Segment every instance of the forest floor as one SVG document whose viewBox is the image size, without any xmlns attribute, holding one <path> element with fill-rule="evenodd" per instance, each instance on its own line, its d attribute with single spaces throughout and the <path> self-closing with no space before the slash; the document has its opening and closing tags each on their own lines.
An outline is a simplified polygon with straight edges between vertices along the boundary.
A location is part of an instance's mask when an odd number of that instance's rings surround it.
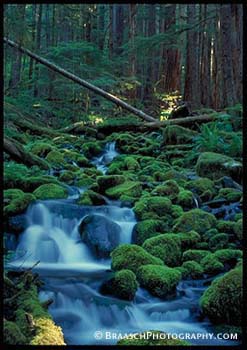
<svg viewBox="0 0 247 350">
<path fill-rule="evenodd" d="M 4 153 L 4 207 L 5 253 L 6 264 L 11 261 L 20 235 L 26 228 L 23 216 L 30 204 L 37 200 L 62 199 L 69 197 L 68 186 L 86 189 L 76 201 L 79 206 L 96 206 L 105 204 L 105 198 L 121 201 L 122 205 L 133 209 L 137 220 L 132 236 L 132 242 L 113 248 L 111 254 L 111 268 L 117 273 L 105 287 L 105 292 L 121 299 L 134 300 L 138 284 L 151 294 L 163 300 L 173 295 L 179 281 L 221 276 L 211 284 L 200 299 L 200 312 L 203 317 L 208 317 L 213 324 L 240 332 L 241 316 L 241 306 L 242 210 L 242 150 L 241 117 L 222 113 L 216 121 L 199 126 L 194 125 L 190 128 L 173 125 L 153 131 L 139 132 L 139 126 L 129 126 L 133 130 L 115 132 L 100 125 L 88 126 L 78 122 L 74 127 L 55 130 L 24 120 L 7 120 L 5 135 L 11 143 L 25 151 L 25 164 L 17 157 Z M 37 293 L 42 285 L 36 275 L 23 273 L 5 272 L 5 305 L 4 316 L 5 342 L 9 344 L 64 344 L 62 330 L 54 324 L 46 306 L 40 304 Z M 105 174 L 91 161 L 102 153 L 106 144 L 115 142 L 118 154 L 109 164 Z M 98 246 L 97 250 L 104 252 L 104 247 Z M 128 273 L 118 274 L 124 270 Z"/>
</svg>

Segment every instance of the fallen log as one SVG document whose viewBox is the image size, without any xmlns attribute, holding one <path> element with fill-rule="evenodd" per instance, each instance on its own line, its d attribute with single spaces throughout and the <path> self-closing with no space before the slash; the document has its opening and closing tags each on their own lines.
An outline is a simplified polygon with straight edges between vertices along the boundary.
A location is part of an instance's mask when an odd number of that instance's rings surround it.
<svg viewBox="0 0 247 350">
<path fill-rule="evenodd" d="M 16 161 L 24 164 L 29 166 L 33 166 L 36 165 L 43 169 L 47 170 L 49 169 L 49 165 L 48 163 L 37 156 L 33 155 L 25 150 L 23 146 L 18 142 L 12 139 L 13 138 L 4 137 L 4 146 L 3 148 L 6 153 L 10 155 L 10 157 Z"/>
<path fill-rule="evenodd" d="M 189 126 L 195 124 L 193 123 L 198 123 L 198 124 L 212 121 L 218 118 L 218 116 L 216 115 L 199 115 L 197 116 L 190 116 L 183 118 L 170 119 L 162 121 L 158 121 L 149 123 L 144 123 L 143 126 L 149 128 L 154 129 L 167 126 L 170 125 L 182 125 Z"/>
<path fill-rule="evenodd" d="M 115 104 L 130 112 L 147 121 L 155 121 L 156 119 L 140 110 L 128 104 L 117 97 L 91 84 L 75 75 L 60 67 L 25 48 L 14 42 L 4 37 L 4 42 L 10 46 L 16 49 L 32 58 L 38 62 L 46 66 L 53 71 L 54 71 L 71 80 L 80 85 L 109 100 Z"/>
</svg>

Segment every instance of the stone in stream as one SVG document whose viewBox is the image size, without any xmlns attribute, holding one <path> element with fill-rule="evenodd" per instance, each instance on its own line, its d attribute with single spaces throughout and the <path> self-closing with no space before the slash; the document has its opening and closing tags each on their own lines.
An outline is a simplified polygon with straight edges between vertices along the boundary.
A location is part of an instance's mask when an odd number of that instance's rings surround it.
<svg viewBox="0 0 247 350">
<path fill-rule="evenodd" d="M 109 257 L 110 253 L 120 242 L 120 236 L 121 228 L 118 224 L 103 216 L 94 214 L 92 215 L 88 215 L 84 217 L 79 226 L 79 232 L 81 236 L 83 242 L 85 242 L 96 257 L 103 258 Z"/>
</svg>

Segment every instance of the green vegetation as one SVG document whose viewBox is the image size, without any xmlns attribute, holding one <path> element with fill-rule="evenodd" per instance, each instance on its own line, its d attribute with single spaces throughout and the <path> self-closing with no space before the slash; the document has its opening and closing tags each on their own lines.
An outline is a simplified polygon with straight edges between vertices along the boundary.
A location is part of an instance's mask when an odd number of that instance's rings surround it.
<svg viewBox="0 0 247 350">
<path fill-rule="evenodd" d="M 48 199 L 59 199 L 66 198 L 68 194 L 68 191 L 63 187 L 59 185 L 55 184 L 46 184 L 38 187 L 34 192 L 34 194 L 36 198 L 41 200 Z"/>
</svg>

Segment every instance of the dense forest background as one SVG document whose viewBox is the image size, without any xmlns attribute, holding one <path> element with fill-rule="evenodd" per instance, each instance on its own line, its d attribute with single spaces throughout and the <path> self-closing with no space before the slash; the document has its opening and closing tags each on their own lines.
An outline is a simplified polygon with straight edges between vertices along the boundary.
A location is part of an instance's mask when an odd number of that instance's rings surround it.
<svg viewBox="0 0 247 350">
<path fill-rule="evenodd" d="M 191 110 L 210 108 L 216 110 L 242 103 L 242 6 L 234 4 L 59 4 L 6 4 L 4 8 L 4 35 L 84 79 L 110 92 L 159 119 L 167 118 L 171 109 L 182 101 L 186 101 Z M 20 107 L 22 111 L 36 115 L 50 125 L 61 126 L 81 120 L 94 120 L 98 117 L 118 116 L 123 112 L 120 108 L 67 80 L 6 45 L 4 49 L 5 109 L 8 113 L 11 106 Z"/>
</svg>

